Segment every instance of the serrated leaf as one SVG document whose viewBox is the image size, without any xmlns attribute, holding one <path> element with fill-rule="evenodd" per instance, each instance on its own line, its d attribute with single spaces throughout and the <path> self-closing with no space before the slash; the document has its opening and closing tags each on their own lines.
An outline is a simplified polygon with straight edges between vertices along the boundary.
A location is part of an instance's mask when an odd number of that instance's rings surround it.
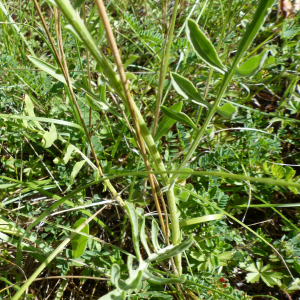
<svg viewBox="0 0 300 300">
<path fill-rule="evenodd" d="M 81 256 L 84 252 L 85 251 L 88 240 L 88 238 L 89 237 L 78 234 L 75 235 L 75 236 L 71 238 L 72 254 L 73 259 L 75 259 Z M 82 218 L 75 222 L 73 229 L 75 229 L 75 230 L 87 220 L 88 219 Z M 89 234 L 89 224 L 86 224 L 80 232 L 87 234 Z"/>
<path fill-rule="evenodd" d="M 193 123 L 193 121 L 185 114 L 180 112 L 176 112 L 164 106 L 161 106 L 161 109 L 162 111 L 166 116 L 179 122 L 193 128 L 194 130 L 198 130 L 197 126 Z"/>
<path fill-rule="evenodd" d="M 194 100 L 198 102 L 204 106 L 210 108 L 211 106 L 208 102 L 203 99 L 196 88 L 193 84 L 193 83 L 188 80 L 180 75 L 175 73 L 171 73 L 171 76 L 172 84 L 176 91 L 182 96 L 186 99 Z"/>
<path fill-rule="evenodd" d="M 227 119 L 231 120 L 231 119 L 235 118 L 236 115 L 238 111 L 238 109 L 230 103 L 227 103 L 222 106 L 219 106 L 217 109 L 217 111 L 219 114 Z"/>
<path fill-rule="evenodd" d="M 241 76 L 243 76 L 247 77 L 255 75 L 262 67 L 268 55 L 269 50 L 268 49 L 264 49 L 259 55 L 254 56 L 250 58 L 242 65 L 238 68 L 235 69 L 235 73 Z"/>
<path fill-rule="evenodd" d="M 217 255 L 213 253 L 212 252 L 210 260 L 212 265 L 216 267 L 219 266 L 220 266 L 220 262 Z"/>
<path fill-rule="evenodd" d="M 176 120 L 173 119 L 168 117 L 169 116 L 165 116 L 159 124 L 154 137 L 154 141 L 157 142 L 162 136 L 166 134 L 176 121 Z M 173 105 L 170 109 L 176 112 L 180 112 L 182 108 L 183 103 L 182 101 Z"/>
<path fill-rule="evenodd" d="M 58 139 L 58 134 L 56 128 L 56 126 L 52 123 L 50 127 L 49 133 L 47 130 L 43 135 L 41 145 L 45 148 L 47 148 L 51 147 L 55 140 Z"/>
<path fill-rule="evenodd" d="M 256 265 L 254 262 L 244 269 L 251 272 L 246 275 L 246 279 L 248 283 L 249 282 L 253 283 L 259 281 L 260 277 L 269 287 L 272 287 L 277 284 L 280 285 L 280 280 L 282 277 L 282 273 L 272 271 L 273 267 L 269 264 L 263 267 L 263 263 L 262 259 L 258 259 L 256 263 Z"/>
<path fill-rule="evenodd" d="M 285 180 L 288 180 L 286 181 L 290 180 L 295 176 L 296 172 L 292 167 L 288 166 L 286 167 L 285 168 L 285 172 L 286 170 L 285 175 Z"/>
<path fill-rule="evenodd" d="M 187 37 L 192 46 L 194 50 L 202 60 L 204 60 L 208 65 L 212 67 L 218 71 L 222 74 L 226 73 L 226 69 L 219 58 L 217 53 L 212 43 L 211 42 L 200 29 L 195 21 L 189 19 L 186 24 L 186 27 Z"/>
</svg>

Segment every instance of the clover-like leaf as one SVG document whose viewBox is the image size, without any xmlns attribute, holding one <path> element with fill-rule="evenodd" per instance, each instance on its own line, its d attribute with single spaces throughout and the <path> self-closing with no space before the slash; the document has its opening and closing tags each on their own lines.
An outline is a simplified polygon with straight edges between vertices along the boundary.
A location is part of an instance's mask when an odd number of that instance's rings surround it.
<svg viewBox="0 0 300 300">
<path fill-rule="evenodd" d="M 226 73 L 226 69 L 219 58 L 217 53 L 212 43 L 211 42 L 205 35 L 198 26 L 196 22 L 190 19 L 186 22 L 186 27 L 187 37 L 192 46 L 194 50 L 202 60 L 204 60 L 208 65 L 212 67 L 218 71 L 222 74 Z"/>
<path fill-rule="evenodd" d="M 260 277 L 267 285 L 267 286 L 272 287 L 275 285 L 281 285 L 280 280 L 282 277 L 282 273 L 273 271 L 272 272 L 273 266 L 269 265 L 263 266 L 263 263 L 261 259 L 258 259 L 255 264 L 254 262 L 244 269 L 248 271 L 251 272 L 247 274 L 246 277 L 247 282 L 253 283 L 259 281 Z"/>
<path fill-rule="evenodd" d="M 262 67 L 268 55 L 269 50 L 268 49 L 264 49 L 259 55 L 254 56 L 250 58 L 243 64 L 238 68 L 235 69 L 235 73 L 241 76 L 243 76 L 247 77 L 255 75 Z"/>
</svg>

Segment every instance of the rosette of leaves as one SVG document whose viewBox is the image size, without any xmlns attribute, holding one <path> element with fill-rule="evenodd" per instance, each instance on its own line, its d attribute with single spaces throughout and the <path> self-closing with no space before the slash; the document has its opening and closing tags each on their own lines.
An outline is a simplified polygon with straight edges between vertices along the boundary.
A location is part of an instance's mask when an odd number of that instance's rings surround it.
<svg viewBox="0 0 300 300">
<path fill-rule="evenodd" d="M 120 266 L 114 263 L 111 268 L 111 282 L 117 288 L 99 299 L 100 300 L 122 300 L 126 298 L 126 296 L 134 292 L 138 292 L 142 286 L 142 281 L 146 280 L 151 283 L 161 285 L 183 283 L 187 278 L 183 275 L 179 277 L 167 278 L 160 277 L 153 275 L 149 268 L 152 262 L 157 262 L 165 260 L 177 255 L 186 250 L 193 244 L 193 237 L 191 236 L 181 243 L 176 245 L 171 245 L 161 249 L 158 242 L 159 226 L 153 218 L 152 223 L 151 238 L 153 247 L 156 251 L 152 254 L 148 246 L 145 231 L 145 218 L 143 209 L 139 208 L 135 210 L 132 204 L 128 203 L 125 206 L 128 213 L 132 228 L 132 240 L 138 262 L 138 266 L 134 266 L 132 256 L 128 256 L 127 266 L 128 268 L 128 278 L 122 281 L 121 277 Z M 140 241 L 149 257 L 145 260 L 143 259 L 140 250 Z"/>
</svg>

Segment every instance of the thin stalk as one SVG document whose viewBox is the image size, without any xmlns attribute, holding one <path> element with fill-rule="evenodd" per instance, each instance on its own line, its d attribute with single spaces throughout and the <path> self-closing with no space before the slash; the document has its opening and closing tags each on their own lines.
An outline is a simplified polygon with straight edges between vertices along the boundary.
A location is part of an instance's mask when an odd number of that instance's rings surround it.
<svg viewBox="0 0 300 300">
<path fill-rule="evenodd" d="M 80 119 L 90 146 L 94 157 L 95 159 L 98 171 L 101 177 L 105 177 L 102 170 L 91 140 L 89 133 L 86 126 L 78 104 L 71 84 L 69 75 L 67 69 L 64 68 L 67 67 L 66 61 L 64 65 L 63 64 L 57 51 L 52 38 L 45 21 L 38 3 L 37 0 L 33 0 L 46 33 L 54 52 L 57 60 L 59 64 L 64 76 L 73 101 L 80 117 Z M 105 184 L 123 209 L 124 203 L 122 199 L 112 185 L 109 180 L 105 180 Z M 62 45 L 62 40 L 61 43 Z"/>
<path fill-rule="evenodd" d="M 86 52 L 87 63 L 88 81 L 89 88 L 91 91 L 91 74 L 89 58 L 89 53 L 88 48 Z M 85 1 L 82 5 L 83 19 L 85 26 L 87 25 L 86 22 L 86 14 Z M 90 106 L 89 115 L 89 124 L 90 132 L 91 132 L 92 114 L 92 109 Z"/>
<path fill-rule="evenodd" d="M 143 138 L 141 134 L 140 124 L 139 123 L 136 116 L 132 97 L 128 86 L 126 77 L 119 52 L 114 35 L 112 31 L 108 17 L 104 4 L 102 0 L 96 0 L 97 7 L 106 31 L 107 37 L 109 41 L 115 60 L 117 67 L 125 93 L 134 125 L 141 153 L 144 160 L 147 172 L 151 170 Z M 158 199 L 153 175 L 149 174 L 148 176 L 153 196 L 163 232 L 165 239 L 167 239 L 167 235 L 160 206 Z"/>
<path fill-rule="evenodd" d="M 173 40 L 173 36 L 176 19 L 179 0 L 175 0 L 174 6 L 173 13 L 169 30 L 168 38 L 168 42 L 165 55 L 164 54 L 164 58 L 162 61 L 163 66 L 159 82 L 159 87 L 157 103 L 153 128 L 152 134 L 154 137 L 156 130 L 160 112 L 161 98 L 162 100 L 163 87 L 168 68 L 169 62 L 170 52 Z"/>
<path fill-rule="evenodd" d="M 127 99 L 124 93 L 123 87 L 118 78 L 110 63 L 99 49 L 81 19 L 77 14 L 68 0 L 55 0 L 56 3 L 61 10 L 80 38 L 89 50 L 97 62 L 101 67 L 110 85 L 123 101 L 126 106 L 129 107 Z M 157 170 L 161 171 L 161 179 L 164 186 L 169 185 L 169 178 L 159 152 L 152 136 L 138 108 L 134 102 L 132 102 L 136 118 L 139 124 L 142 136 Z M 167 193 L 170 216 L 171 220 L 172 240 L 173 244 L 177 244 L 181 241 L 180 233 L 179 220 L 177 214 L 177 209 L 173 190 L 169 190 Z M 181 261 L 180 257 L 176 257 L 176 262 L 179 274 L 181 269 Z"/>
<path fill-rule="evenodd" d="M 206 129 L 217 109 L 221 101 L 223 95 L 234 74 L 235 74 L 235 70 L 244 54 L 252 42 L 259 30 L 265 19 L 268 10 L 273 6 L 274 0 L 270 0 L 266 1 L 265 0 L 261 0 L 257 9 L 254 15 L 251 23 L 247 28 L 246 32 L 241 40 L 236 53 L 235 58 L 230 69 L 224 75 L 219 92 L 215 101 L 208 113 L 208 115 L 203 124 L 189 150 L 189 151 L 178 168 L 178 171 L 182 170 L 185 166 L 193 154 L 197 147 L 204 134 Z M 174 174 L 171 179 L 172 182 L 171 187 L 175 184 L 175 180 L 177 179 L 178 175 Z"/>
<path fill-rule="evenodd" d="M 196 137 L 187 154 L 184 158 L 181 164 L 178 169 L 178 171 L 182 170 L 185 166 L 193 154 L 197 147 L 204 134 L 206 129 L 217 109 L 224 93 L 226 89 L 234 74 L 234 72 L 235 66 L 231 66 L 233 67 L 226 73 L 220 88 L 220 90 L 215 101 L 213 105 L 209 111 L 207 116 L 201 128 L 198 132 Z M 177 174 L 174 174 L 171 179 L 173 185 L 178 176 Z"/>
</svg>

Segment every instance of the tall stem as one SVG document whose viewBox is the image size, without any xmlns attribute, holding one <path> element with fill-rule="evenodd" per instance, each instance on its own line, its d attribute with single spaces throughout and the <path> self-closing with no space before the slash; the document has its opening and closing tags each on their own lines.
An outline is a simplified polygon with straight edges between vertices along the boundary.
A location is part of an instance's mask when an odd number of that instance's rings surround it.
<svg viewBox="0 0 300 300">
<path fill-rule="evenodd" d="M 76 32 L 82 41 L 86 46 L 96 61 L 101 67 L 107 79 L 109 85 L 113 88 L 115 93 L 122 99 L 125 105 L 129 108 L 129 104 L 122 84 L 110 63 L 98 48 L 95 42 L 87 29 L 84 25 L 82 20 L 75 11 L 69 1 L 65 0 L 55 0 L 56 3 Z M 142 137 L 147 146 L 147 148 L 155 165 L 156 170 L 162 171 L 166 170 L 163 163 L 153 138 L 139 110 L 134 101 L 132 101 L 132 107 L 135 114 L 135 117 L 139 124 Z M 167 194 L 169 208 L 170 208 L 172 239 L 173 244 L 178 244 L 180 240 L 180 233 L 179 220 L 176 211 L 176 205 L 174 191 L 170 190 Z M 169 178 L 167 174 L 162 174 L 161 179 L 164 186 L 169 185 Z M 177 256 L 176 260 L 177 268 L 180 275 L 181 272 L 181 258 Z"/>
<path fill-rule="evenodd" d="M 166 50 L 163 61 L 161 63 L 163 64 L 163 68 L 161 70 L 160 74 L 159 87 L 157 103 L 155 117 L 152 134 L 154 137 L 158 121 L 162 96 L 164 83 L 168 68 L 169 62 L 170 52 L 172 44 L 175 24 L 178 6 L 179 0 L 175 0 L 174 8 L 170 26 L 169 33 L 167 34 L 168 38 L 168 42 Z"/>
</svg>

